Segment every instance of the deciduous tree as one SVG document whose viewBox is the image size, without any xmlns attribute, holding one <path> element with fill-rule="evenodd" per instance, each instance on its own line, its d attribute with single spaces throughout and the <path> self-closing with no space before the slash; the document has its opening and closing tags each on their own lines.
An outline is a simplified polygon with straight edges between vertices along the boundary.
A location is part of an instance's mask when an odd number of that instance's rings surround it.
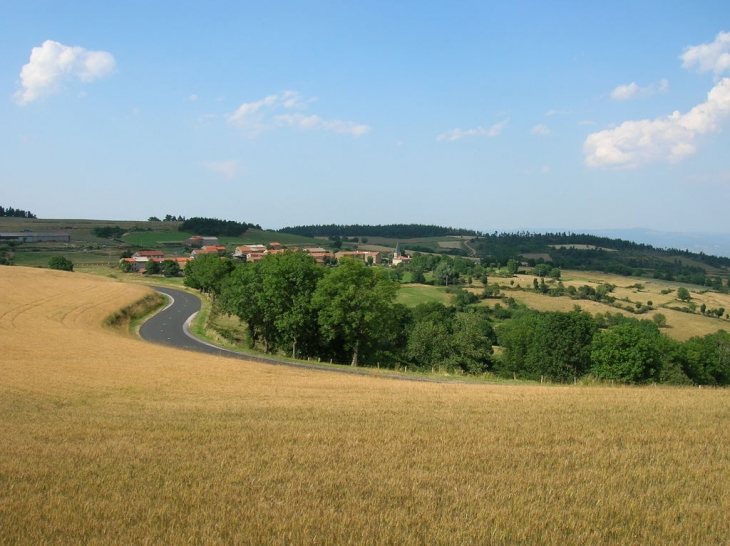
<svg viewBox="0 0 730 546">
<path fill-rule="evenodd" d="M 330 271 L 319 283 L 313 299 L 314 306 L 318 311 L 318 321 L 323 336 L 327 341 L 339 340 L 352 355 L 351 366 L 357 366 L 362 353 L 372 348 L 379 338 L 388 336 L 389 316 L 395 298 L 398 285 L 389 279 L 382 270 L 368 267 L 358 260 L 343 259 L 338 267 Z"/>
</svg>

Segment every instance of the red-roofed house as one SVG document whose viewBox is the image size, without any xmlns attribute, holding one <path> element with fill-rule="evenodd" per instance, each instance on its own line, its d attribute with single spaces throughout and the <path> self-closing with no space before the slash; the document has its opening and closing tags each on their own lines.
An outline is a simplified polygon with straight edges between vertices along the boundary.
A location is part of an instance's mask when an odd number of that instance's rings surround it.
<svg viewBox="0 0 730 546">
<path fill-rule="evenodd" d="M 164 258 L 164 253 L 159 250 L 147 250 L 145 251 L 138 251 L 133 254 L 131 258 Z"/>
</svg>

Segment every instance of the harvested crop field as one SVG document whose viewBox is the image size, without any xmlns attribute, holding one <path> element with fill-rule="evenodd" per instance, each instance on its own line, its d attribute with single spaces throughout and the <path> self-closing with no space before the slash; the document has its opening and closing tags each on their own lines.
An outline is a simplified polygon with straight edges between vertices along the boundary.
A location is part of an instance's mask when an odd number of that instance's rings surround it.
<svg viewBox="0 0 730 546">
<path fill-rule="evenodd" d="M 727 544 L 730 534 L 730 392 L 710 389 L 558 387 L 421 383 L 272 366 L 179 351 L 124 337 L 99 325 L 106 316 L 148 294 L 148 288 L 87 275 L 4 266 L 0 270 L 0 523 L 3 543 L 177 544 L 181 543 L 308 544 L 375 543 L 398 544 Z"/>
</svg>

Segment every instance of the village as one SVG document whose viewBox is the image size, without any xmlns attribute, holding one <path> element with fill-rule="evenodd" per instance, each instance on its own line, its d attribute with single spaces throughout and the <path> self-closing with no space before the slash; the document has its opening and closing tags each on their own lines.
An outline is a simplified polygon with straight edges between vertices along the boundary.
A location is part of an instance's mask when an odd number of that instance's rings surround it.
<svg viewBox="0 0 730 546">
<path fill-rule="evenodd" d="M 355 250 L 341 251 L 333 253 L 322 247 L 286 247 L 277 242 L 265 244 L 250 244 L 237 246 L 230 255 L 232 259 L 240 262 L 253 263 L 260 261 L 270 254 L 278 254 L 286 252 L 305 252 L 314 259 L 320 265 L 334 265 L 343 258 L 351 258 L 360 260 L 369 265 L 382 265 L 387 264 L 393 266 L 410 263 L 411 258 L 400 249 L 400 245 L 396 245 L 395 251 L 384 258 L 381 252 L 375 251 Z M 124 271 L 144 274 L 147 270 L 150 262 L 161 264 L 166 261 L 174 261 L 183 271 L 187 263 L 203 255 L 217 255 L 224 258 L 228 251 L 227 247 L 219 243 L 218 238 L 213 236 L 193 236 L 183 241 L 183 245 L 191 249 L 189 256 L 167 255 L 162 250 L 140 250 L 120 260 L 120 265 Z"/>
</svg>

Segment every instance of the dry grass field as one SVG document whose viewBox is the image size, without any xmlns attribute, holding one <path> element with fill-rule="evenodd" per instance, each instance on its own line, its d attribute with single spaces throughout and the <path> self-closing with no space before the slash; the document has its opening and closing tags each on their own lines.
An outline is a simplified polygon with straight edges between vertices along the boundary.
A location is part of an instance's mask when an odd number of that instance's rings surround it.
<svg viewBox="0 0 730 546">
<path fill-rule="evenodd" d="M 16 267 L 1 267 L 0 276 L 0 543 L 16 544 L 727 544 L 730 538 L 730 391 L 705 389 L 494 386 L 410 382 L 264 365 L 173 350 L 119 335 L 99 325 L 108 314 L 146 295 L 148 288 L 99 277 Z"/>
<path fill-rule="evenodd" d="M 663 306 L 686 307 L 687 304 L 676 299 L 676 287 L 681 286 L 688 287 L 693 301 L 698 307 L 704 303 L 708 309 L 723 308 L 730 314 L 730 295 L 704 290 L 697 286 L 650 279 L 629 278 L 594 272 L 583 272 L 567 271 L 563 276 L 562 281 L 565 287 L 588 285 L 594 288 L 603 283 L 615 284 L 617 288 L 610 294 L 620 300 L 629 299 L 623 304 L 640 302 L 644 304 L 652 300 L 654 310 L 641 314 L 635 314 L 601 303 L 588 300 L 574 300 L 567 297 L 551 297 L 531 291 L 535 275 L 514 275 L 514 285 L 529 289 L 525 291 L 504 291 L 502 295 L 509 296 L 531 308 L 542 311 L 571 311 L 576 304 L 592 314 L 601 313 L 617 313 L 641 319 L 651 319 L 654 314 L 661 313 L 667 317 L 667 327 L 662 331 L 667 335 L 681 341 L 685 341 L 691 337 L 713 333 L 720 329 L 730 330 L 730 320 L 677 311 Z M 494 279 L 498 284 L 507 286 L 508 279 Z M 662 290 L 673 290 L 668 294 L 661 294 Z M 637 284 L 643 285 L 640 290 L 632 286 Z M 480 290 L 472 290 L 478 294 Z"/>
</svg>

